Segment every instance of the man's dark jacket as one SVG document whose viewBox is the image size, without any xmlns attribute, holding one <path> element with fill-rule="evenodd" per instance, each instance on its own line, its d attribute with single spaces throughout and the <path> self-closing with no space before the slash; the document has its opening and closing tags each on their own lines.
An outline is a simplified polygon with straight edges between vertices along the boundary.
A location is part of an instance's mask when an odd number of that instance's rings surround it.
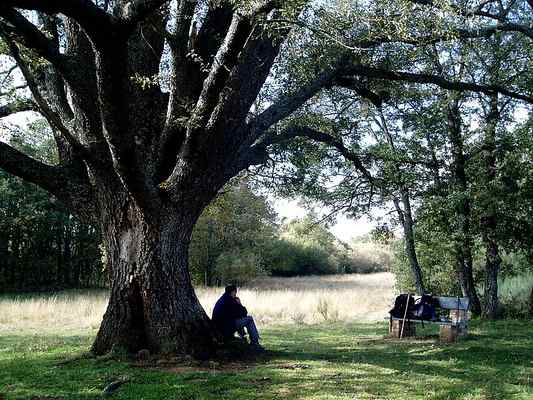
<svg viewBox="0 0 533 400">
<path fill-rule="evenodd" d="M 235 320 L 247 316 L 247 311 L 245 307 L 240 304 L 232 297 L 230 295 L 225 293 L 221 297 L 215 304 L 213 311 L 212 319 L 215 325 L 224 337 L 231 337 L 237 329 Z"/>
</svg>

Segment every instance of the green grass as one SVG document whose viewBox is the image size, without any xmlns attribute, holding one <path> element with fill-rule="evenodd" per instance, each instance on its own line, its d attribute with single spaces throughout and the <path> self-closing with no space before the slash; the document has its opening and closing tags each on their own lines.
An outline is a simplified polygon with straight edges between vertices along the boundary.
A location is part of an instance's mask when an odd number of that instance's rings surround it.
<svg viewBox="0 0 533 400">
<path fill-rule="evenodd" d="M 290 326 L 263 330 L 264 343 L 270 351 L 262 360 L 253 364 L 244 363 L 238 367 L 213 364 L 203 369 L 179 369 L 175 372 L 135 367 L 124 361 L 116 361 L 108 358 L 75 360 L 61 364 L 63 360 L 82 355 L 90 345 L 94 332 L 78 336 L 36 336 L 14 335 L 0 337 L 0 392 L 5 399 L 101 399 L 104 386 L 120 377 L 127 377 L 130 381 L 118 389 L 110 398 L 117 399 L 163 399 L 167 400 L 204 399 L 311 399 L 315 400 L 366 399 L 500 400 L 507 399 L 533 399 L 533 322 L 505 321 L 486 323 L 473 322 L 469 338 L 454 344 L 441 344 L 433 337 L 402 341 L 385 339 L 386 323 L 309 326 Z M 434 329 L 426 328 L 426 333 L 434 333 Z"/>
</svg>

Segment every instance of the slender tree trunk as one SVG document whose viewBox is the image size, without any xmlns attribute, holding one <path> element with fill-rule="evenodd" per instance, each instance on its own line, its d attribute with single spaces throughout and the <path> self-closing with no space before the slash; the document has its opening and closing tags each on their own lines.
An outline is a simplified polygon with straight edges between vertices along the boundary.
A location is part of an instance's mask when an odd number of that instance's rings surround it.
<svg viewBox="0 0 533 400">
<path fill-rule="evenodd" d="M 21 239 L 21 232 L 19 227 L 16 227 L 14 233 L 12 237 L 12 256 L 13 254 L 12 263 L 12 276 L 13 288 L 25 290 L 26 288 L 26 284 L 25 267 L 23 258 L 21 255 L 22 240 Z"/>
<path fill-rule="evenodd" d="M 532 318 L 533 318 L 533 288 L 532 286 L 529 298 L 529 317 Z"/>
<path fill-rule="evenodd" d="M 0 232 L 0 290 L 2 291 L 8 286 L 7 281 L 8 281 L 8 277 L 7 273 L 9 268 L 9 263 L 8 240 L 8 236 L 4 232 Z"/>
<path fill-rule="evenodd" d="M 403 228 L 406 254 L 407 254 L 416 288 L 417 294 L 421 295 L 425 293 L 421 268 L 419 264 L 416 252 L 414 229 L 414 221 L 412 215 L 412 211 L 410 199 L 409 190 L 407 186 L 399 164 L 393 161 L 393 166 L 397 183 L 399 188 L 403 210 L 400 204 L 400 200 L 396 197 L 392 198 L 395 206 L 397 213 Z M 385 135 L 387 143 L 392 151 L 396 154 L 398 154 L 391 131 L 389 131 L 387 121 L 381 108 L 378 109 L 382 129 Z"/>
<path fill-rule="evenodd" d="M 408 258 L 413 276 L 417 294 L 421 295 L 425 293 L 425 288 L 423 283 L 421 267 L 420 267 L 417 256 L 416 251 L 414 235 L 414 226 L 411 209 L 409 195 L 406 189 L 402 189 L 402 197 L 403 211 L 400 205 L 400 200 L 396 198 L 393 199 L 397 213 L 401 223 L 403 230 L 405 242 L 405 248 Z"/>
<path fill-rule="evenodd" d="M 11 248 L 9 252 L 8 264 L 7 267 L 9 272 L 8 285 L 10 287 L 15 287 L 16 277 L 15 271 L 16 269 L 16 265 L 18 261 L 15 256 L 15 252 L 14 248 L 15 244 L 15 238 L 13 232 L 12 228 L 7 238 L 11 241 Z"/>
<path fill-rule="evenodd" d="M 485 272 L 486 276 L 485 283 L 483 308 L 482 313 L 484 318 L 493 319 L 497 317 L 498 309 L 498 277 L 501 261 L 497 239 L 497 223 L 496 206 L 492 200 L 486 197 L 486 200 L 481 221 L 482 236 L 485 247 Z M 499 119 L 498 98 L 496 95 L 490 98 L 490 107 L 486 122 L 483 154 L 485 171 L 484 172 L 484 186 L 487 190 L 486 196 L 491 196 L 490 190 L 496 178 L 496 133 L 497 123 Z"/>
<path fill-rule="evenodd" d="M 486 249 L 485 270 L 486 274 L 484 296 L 483 313 L 483 317 L 490 319 L 497 318 L 499 306 L 498 293 L 498 277 L 501 261 L 498 245 L 492 238 L 483 236 L 486 243 Z"/>
<path fill-rule="evenodd" d="M 466 161 L 464 156 L 463 141 L 461 133 L 461 124 L 458 100 L 452 100 L 447 107 L 447 120 L 450 139 L 452 150 L 452 166 L 454 186 L 455 203 L 454 208 L 455 214 L 454 216 L 452 237 L 454 249 L 456 273 L 460 284 L 463 295 L 469 298 L 471 305 L 471 309 L 474 314 L 479 315 L 481 311 L 481 305 L 478 297 L 473 278 L 472 257 L 472 250 L 473 242 L 471 232 L 471 210 L 470 199 L 468 193 L 468 185 L 465 168 Z"/>
<path fill-rule="evenodd" d="M 203 205 L 191 210 L 191 205 L 184 207 L 185 212 L 180 212 L 180 208 L 161 210 L 160 218 L 148 217 L 131 204 L 121 206 L 116 204 L 107 210 L 106 214 L 114 218 L 103 223 L 104 241 L 106 247 L 111 275 L 111 292 L 108 307 L 92 349 L 97 354 L 102 354 L 118 346 L 133 352 L 146 348 L 153 352 L 164 353 L 174 352 L 191 354 L 197 357 L 204 357 L 213 347 L 214 339 L 210 321 L 198 300 L 191 283 L 188 266 L 188 248 L 193 228 Z"/>
<path fill-rule="evenodd" d="M 62 234 L 63 224 L 58 222 L 56 227 L 55 242 L 55 249 L 56 267 L 54 279 L 55 281 L 55 285 L 58 289 L 64 287 L 62 279 L 62 274 L 64 266 L 63 259 L 63 252 L 62 245 L 63 241 Z"/>
<path fill-rule="evenodd" d="M 79 287 L 79 283 L 76 278 L 75 273 L 71 275 L 69 272 L 74 268 L 71 251 L 72 240 L 72 225 L 69 217 L 68 216 L 63 226 L 63 267 L 65 271 L 65 276 L 68 280 L 65 284 L 76 287 Z M 69 276 L 75 276 L 70 282 Z"/>
</svg>

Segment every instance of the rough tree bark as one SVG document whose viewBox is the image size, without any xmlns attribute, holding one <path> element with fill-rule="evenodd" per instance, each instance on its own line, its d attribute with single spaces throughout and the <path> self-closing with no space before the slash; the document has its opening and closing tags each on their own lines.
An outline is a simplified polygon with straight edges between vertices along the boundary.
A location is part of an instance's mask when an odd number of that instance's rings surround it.
<svg viewBox="0 0 533 400">
<path fill-rule="evenodd" d="M 447 117 L 447 122 L 452 154 L 452 161 L 453 191 L 455 199 L 454 204 L 454 214 L 452 224 L 452 238 L 454 245 L 454 253 L 456 261 L 456 272 L 463 295 L 470 299 L 471 307 L 472 312 L 478 316 L 481 312 L 481 306 L 474 283 L 472 266 L 473 262 L 472 255 L 472 251 L 473 241 L 471 231 L 471 207 L 468 192 L 468 183 L 465 170 L 466 162 L 463 145 L 463 140 L 461 130 L 461 120 L 458 99 L 452 99 L 448 102 L 446 111 Z"/>
<path fill-rule="evenodd" d="M 146 214 L 124 196 L 122 201 L 118 199 L 105 205 L 105 216 L 102 217 L 106 251 L 111 267 L 111 293 L 108 307 L 93 347 L 94 353 L 104 353 L 117 344 L 133 351 L 145 347 L 158 352 L 169 352 L 192 353 L 198 357 L 210 348 L 212 338 L 205 334 L 211 330 L 209 319 L 199 303 L 192 286 L 188 270 L 188 248 L 193 227 L 203 207 L 200 201 L 194 206 L 183 207 L 181 212 L 173 207 L 165 207 L 155 220 Z M 109 197 L 117 198 L 115 194 Z"/>
<path fill-rule="evenodd" d="M 498 277 L 501 261 L 497 239 L 497 223 L 496 204 L 487 198 L 482 211 L 481 222 L 482 237 L 485 247 L 485 277 L 484 298 L 482 314 L 485 318 L 492 319 L 496 318 L 498 314 Z M 483 156 L 484 166 L 483 177 L 484 186 L 487 190 L 486 195 L 490 196 L 492 186 L 496 178 L 496 136 L 497 126 L 500 115 L 497 96 L 491 96 L 489 100 L 489 108 L 485 123 L 483 146 Z"/>
</svg>

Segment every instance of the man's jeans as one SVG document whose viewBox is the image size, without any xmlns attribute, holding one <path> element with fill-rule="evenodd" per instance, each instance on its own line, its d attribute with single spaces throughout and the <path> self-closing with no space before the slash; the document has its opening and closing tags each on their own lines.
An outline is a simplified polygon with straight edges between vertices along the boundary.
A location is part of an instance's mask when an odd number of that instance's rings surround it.
<svg viewBox="0 0 533 400">
<path fill-rule="evenodd" d="M 242 332 L 245 326 L 247 330 L 250 337 L 250 342 L 253 344 L 258 344 L 259 342 L 259 334 L 252 316 L 246 316 L 246 317 L 239 319 L 236 320 L 236 327 L 239 334 Z"/>
</svg>

